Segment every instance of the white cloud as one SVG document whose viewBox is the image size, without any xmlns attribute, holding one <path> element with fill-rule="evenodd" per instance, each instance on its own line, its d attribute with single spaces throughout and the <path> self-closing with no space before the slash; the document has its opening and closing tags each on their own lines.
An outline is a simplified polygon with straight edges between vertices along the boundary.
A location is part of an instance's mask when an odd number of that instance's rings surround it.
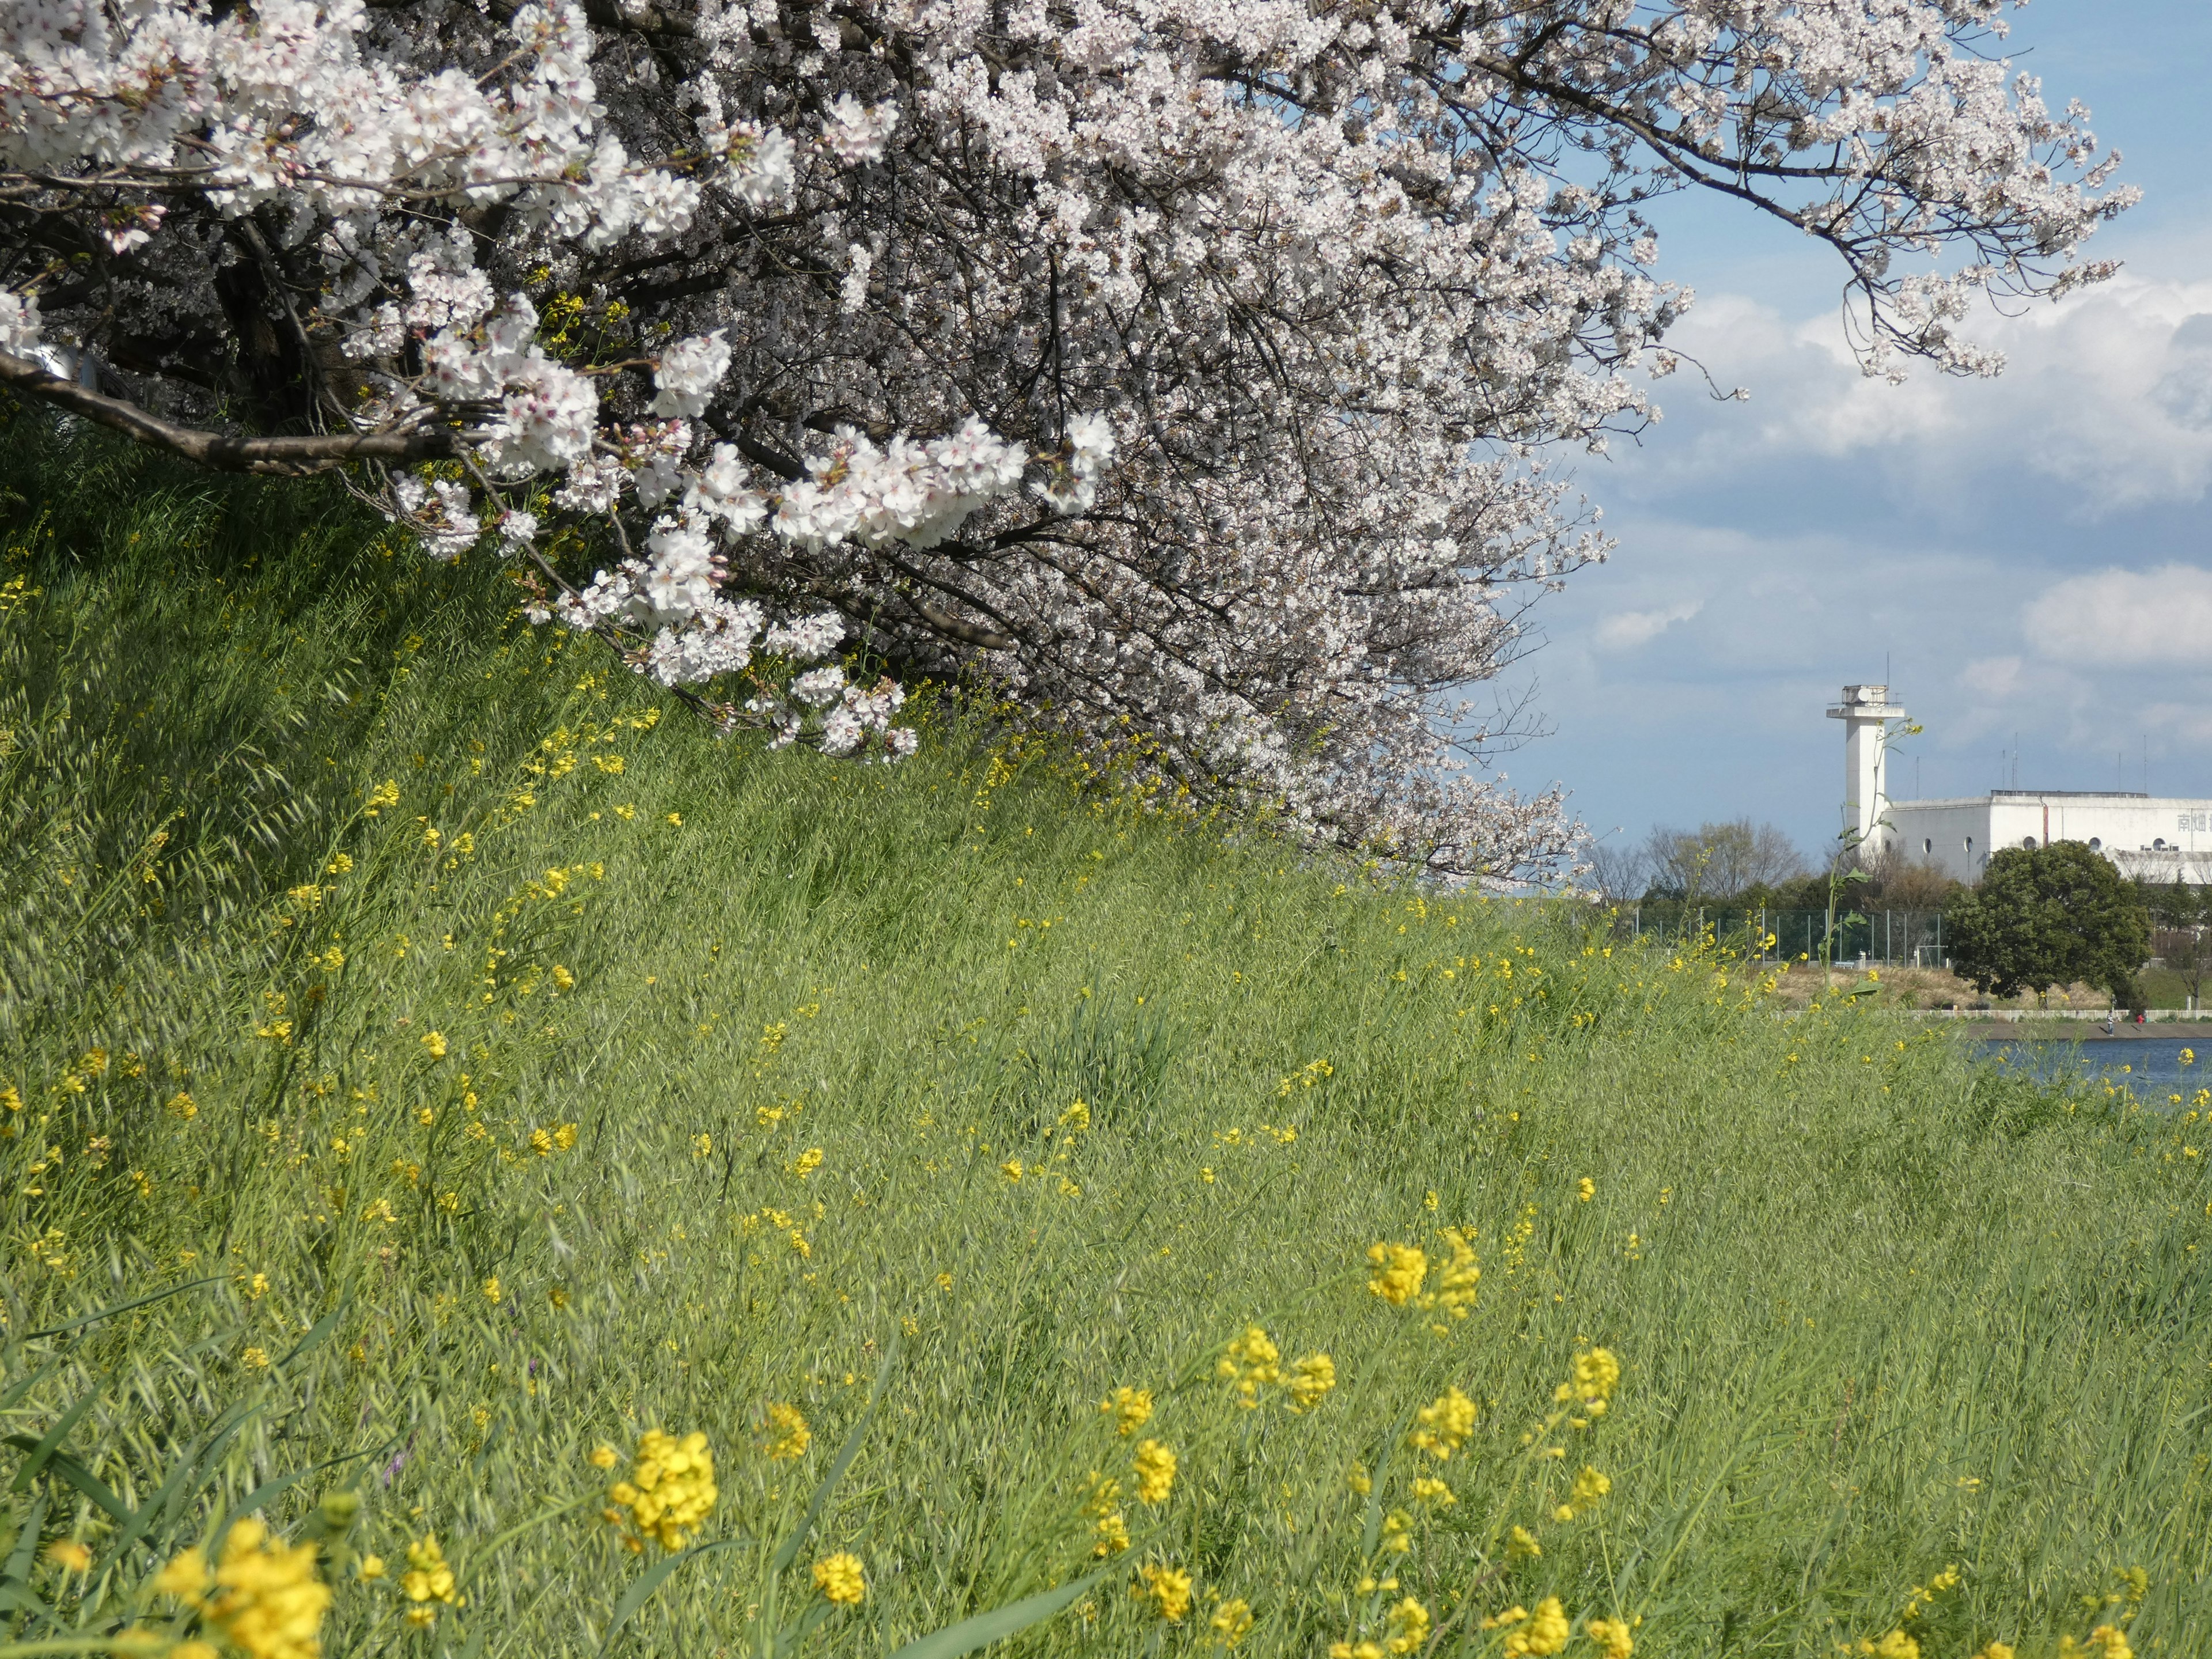
<svg viewBox="0 0 2212 1659">
<path fill-rule="evenodd" d="M 1672 342 L 1704 363 L 1719 386 L 1747 386 L 1750 404 L 1703 414 L 1686 386 L 1668 387 L 1671 411 L 1698 428 L 1686 456 L 1670 444 L 1670 462 L 1712 477 L 1778 456 L 1877 459 L 1925 491 L 1957 492 L 1970 474 L 2001 482 L 2025 469 L 2073 487 L 2078 516 L 2092 518 L 2147 503 L 2197 501 L 2212 488 L 2212 282 L 2122 275 L 2055 304 L 2030 306 L 2011 318 L 1985 313 L 1969 331 L 2007 353 L 2008 368 L 1994 381 L 1945 377 L 1922 365 L 1902 386 L 1862 374 L 1832 313 L 1793 324 L 1771 307 L 1729 295 L 1699 300 Z"/>
<path fill-rule="evenodd" d="M 2207 641 L 2212 641 L 2212 570 L 2172 562 L 2143 571 L 2111 568 L 2058 581 L 2025 607 L 2022 615 L 2023 637 L 2037 652 L 2057 661 L 2130 669 L 2205 666 Z"/>
<path fill-rule="evenodd" d="M 1693 618 L 1703 608 L 1702 599 L 1644 611 L 1632 611 L 1613 614 L 1601 620 L 1594 631 L 1595 643 L 1603 650 L 1631 650 L 1650 642 L 1673 624 Z"/>
</svg>

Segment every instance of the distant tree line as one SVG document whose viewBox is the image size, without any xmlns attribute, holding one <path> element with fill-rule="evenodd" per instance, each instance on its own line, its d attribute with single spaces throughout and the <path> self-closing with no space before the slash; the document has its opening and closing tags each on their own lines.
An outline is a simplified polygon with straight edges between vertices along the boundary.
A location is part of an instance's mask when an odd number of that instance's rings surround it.
<svg viewBox="0 0 2212 1659">
<path fill-rule="evenodd" d="M 2003 848 L 1990 858 L 1977 885 L 1963 884 L 1929 861 L 1914 861 L 1893 854 L 1862 857 L 1849 889 L 1849 908 L 1943 913 L 1945 951 L 1956 972 L 1984 991 L 2006 995 L 2079 982 L 2106 989 L 2118 1004 L 2139 1009 L 2144 1001 L 2137 975 L 2154 957 L 2179 975 L 2192 998 L 2199 999 L 2212 963 L 2212 886 L 2133 879 L 2082 843 L 2062 842 L 2038 848 Z M 1837 867 L 1815 868 L 1779 827 L 1746 817 L 1685 829 L 1658 825 L 1638 843 L 1601 844 L 1592 854 L 1592 878 L 1604 898 L 1617 903 L 1666 902 L 1733 911 L 1820 910 L 1829 907 Z"/>
</svg>

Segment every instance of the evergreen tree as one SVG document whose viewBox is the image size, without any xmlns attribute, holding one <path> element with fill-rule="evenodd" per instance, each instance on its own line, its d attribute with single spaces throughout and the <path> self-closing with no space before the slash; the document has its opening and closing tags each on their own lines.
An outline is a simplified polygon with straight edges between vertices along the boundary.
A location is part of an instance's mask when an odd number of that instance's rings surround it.
<svg viewBox="0 0 2212 1659">
<path fill-rule="evenodd" d="M 2111 863 L 2081 842 L 2061 842 L 2034 848 L 2007 848 L 1992 855 L 1980 886 L 1946 915 L 1955 970 L 1984 991 L 2008 996 L 2027 988 L 2045 994 L 2051 986 L 2080 981 L 2107 988 L 2117 1000 L 2134 1003 L 2136 974 L 2149 955 L 2148 917 L 2132 886 Z"/>
</svg>

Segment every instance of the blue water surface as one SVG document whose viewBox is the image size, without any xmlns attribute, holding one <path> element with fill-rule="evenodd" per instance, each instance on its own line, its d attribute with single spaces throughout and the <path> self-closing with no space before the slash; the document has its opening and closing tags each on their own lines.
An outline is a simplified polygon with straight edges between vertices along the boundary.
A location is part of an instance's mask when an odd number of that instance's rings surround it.
<svg viewBox="0 0 2212 1659">
<path fill-rule="evenodd" d="M 2062 1041 L 2048 1038 L 1994 1037 L 1983 1040 L 1983 1048 L 1990 1063 L 2022 1069 L 2051 1081 L 2071 1078 L 2097 1078 L 2130 1088 L 2148 1099 L 2179 1092 L 2188 1097 L 2200 1088 L 2212 1087 L 2212 1035 L 2191 1037 L 2148 1036 L 2105 1040 Z M 2184 1061 L 2184 1053 L 2194 1053 L 2194 1061 Z"/>
</svg>

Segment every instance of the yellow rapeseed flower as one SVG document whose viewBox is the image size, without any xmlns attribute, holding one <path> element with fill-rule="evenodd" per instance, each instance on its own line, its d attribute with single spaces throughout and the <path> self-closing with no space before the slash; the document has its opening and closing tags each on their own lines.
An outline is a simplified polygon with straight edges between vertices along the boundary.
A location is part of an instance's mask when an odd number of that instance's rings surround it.
<svg viewBox="0 0 2212 1659">
<path fill-rule="evenodd" d="M 769 1431 L 762 1443 L 762 1449 L 773 1462 L 795 1461 L 805 1455 L 811 1439 L 811 1430 L 804 1416 L 792 1405 L 770 1401 L 763 1406 Z"/>
<path fill-rule="evenodd" d="M 1231 1341 L 1217 1366 L 1218 1376 L 1235 1384 L 1239 1396 L 1238 1404 L 1246 1409 L 1257 1407 L 1261 1387 L 1280 1382 L 1279 1352 L 1261 1328 L 1255 1325 Z"/>
<path fill-rule="evenodd" d="M 635 1450 L 631 1476 L 609 1490 L 613 1504 L 628 1508 L 635 1533 L 633 1547 L 649 1539 L 670 1553 L 681 1549 L 714 1508 L 719 1496 L 712 1455 L 705 1434 L 695 1431 L 679 1440 L 660 1429 L 646 1431 Z"/>
<path fill-rule="evenodd" d="M 409 1544 L 406 1553 L 410 1570 L 401 1577 L 400 1588 L 410 1603 L 408 1623 L 424 1629 L 435 1622 L 439 1606 L 458 1606 L 457 1582 L 452 1569 L 445 1560 L 434 1534 L 427 1534 L 420 1540 Z"/>
<path fill-rule="evenodd" d="M 1595 1198 L 1595 1181 L 1586 1176 L 1579 1180 L 1577 1185 L 1577 1200 L 1585 1203 L 1591 1201 Z"/>
<path fill-rule="evenodd" d="M 74 1540 L 60 1540 L 48 1545 L 44 1551 L 46 1559 L 67 1571 L 80 1574 L 88 1571 L 93 1561 L 91 1551 L 82 1542 Z"/>
<path fill-rule="evenodd" d="M 811 1569 L 813 1581 L 826 1600 L 836 1604 L 847 1606 L 856 1605 L 865 1597 L 863 1564 L 856 1555 L 842 1551 L 817 1561 Z"/>
<path fill-rule="evenodd" d="M 1130 1435 L 1149 1420 L 1152 1413 L 1152 1399 L 1149 1390 L 1136 1389 L 1121 1386 L 1100 1402 L 1100 1413 L 1115 1417 L 1117 1431 L 1123 1437 Z"/>
<path fill-rule="evenodd" d="M 1470 1437 L 1477 1411 L 1474 1401 L 1454 1386 L 1417 1413 L 1417 1427 L 1408 1438 L 1411 1444 L 1445 1461 Z"/>
<path fill-rule="evenodd" d="M 373 1581 L 381 1579 L 387 1574 L 387 1565 L 380 1556 L 372 1553 L 362 1557 L 357 1566 L 358 1577 L 365 1581 Z"/>
<path fill-rule="evenodd" d="M 219 1564 L 211 1575 L 201 1551 L 189 1550 L 167 1565 L 155 1579 L 155 1587 L 199 1609 L 209 1624 L 251 1659 L 319 1659 L 319 1627 L 332 1595 L 314 1573 L 319 1547 L 310 1542 L 290 1547 L 270 1542 L 266 1525 L 256 1516 L 236 1521 L 226 1535 Z"/>
<path fill-rule="evenodd" d="M 1389 1611 L 1383 1646 L 1389 1653 L 1402 1655 L 1416 1651 L 1426 1642 L 1430 1626 L 1430 1615 L 1423 1604 L 1414 1598 L 1407 1597 Z"/>
<path fill-rule="evenodd" d="M 1589 1620 L 1585 1627 L 1585 1635 L 1598 1646 L 1602 1659 L 1631 1659 L 1634 1646 L 1628 1621 L 1596 1618 Z M 2001 1659 L 2012 1659 L 2008 1650 Z M 1990 1659 L 1997 1659 L 1997 1656 L 1990 1656 Z"/>
<path fill-rule="evenodd" d="M 1101 1559 L 1128 1550 L 1130 1543 L 1125 1519 L 1119 1510 L 1108 1512 L 1097 1519 L 1094 1526 L 1096 1539 L 1092 1553 Z"/>
<path fill-rule="evenodd" d="M 1522 1656 L 1549 1656 L 1559 1653 L 1566 1644 L 1571 1627 L 1558 1597 L 1546 1597 L 1507 1638 L 1502 1652 L 1510 1659 L 1522 1659 Z"/>
<path fill-rule="evenodd" d="M 1508 1544 L 1508 1555 L 1515 1559 L 1534 1559 L 1540 1557 L 1542 1553 L 1540 1544 L 1534 1535 L 1521 1526 L 1516 1524 L 1510 1530 Z"/>
<path fill-rule="evenodd" d="M 1176 1453 L 1155 1438 L 1139 1442 L 1134 1455 L 1134 1470 L 1139 1498 L 1149 1506 L 1166 1503 L 1170 1494 L 1177 1468 Z"/>
<path fill-rule="evenodd" d="M 441 1060 L 447 1056 L 448 1050 L 448 1041 L 441 1032 L 433 1030 L 424 1035 L 420 1040 L 422 1045 L 434 1060 Z"/>
<path fill-rule="evenodd" d="M 1444 1505 L 1456 1504 L 1455 1495 L 1446 1481 L 1431 1477 L 1418 1477 L 1412 1483 L 1413 1494 L 1417 1500 Z"/>
<path fill-rule="evenodd" d="M 1222 1602 L 1216 1609 L 1210 1621 L 1210 1640 L 1223 1649 L 1234 1648 L 1252 1628 L 1254 1619 L 1248 1602 L 1240 1598 Z"/>
<path fill-rule="evenodd" d="M 1425 1255 L 1418 1247 L 1378 1243 L 1370 1247 L 1366 1255 L 1376 1270 L 1369 1280 L 1370 1291 L 1394 1306 L 1403 1306 L 1419 1293 L 1428 1267 Z"/>
<path fill-rule="evenodd" d="M 1021 1159 L 1018 1158 L 1006 1161 L 1000 1167 L 1000 1172 L 1011 1183 L 1018 1183 L 1024 1176 L 1024 1166 Z"/>
<path fill-rule="evenodd" d="M 270 1358 L 265 1349 L 258 1346 L 249 1346 L 240 1354 L 240 1363 L 249 1370 L 258 1370 L 267 1369 L 271 1364 Z"/>
<path fill-rule="evenodd" d="M 1188 1573 L 1179 1569 L 1147 1564 L 1139 1570 L 1139 1581 L 1132 1585 L 1132 1595 L 1139 1600 L 1151 1599 L 1161 1617 L 1170 1622 L 1179 1622 L 1188 1613 L 1191 1599 L 1192 1581 Z"/>
<path fill-rule="evenodd" d="M 1287 1386 L 1292 1412 L 1311 1411 L 1336 1385 L 1335 1368 L 1329 1355 L 1323 1353 L 1304 1356 L 1292 1364 Z"/>
</svg>

